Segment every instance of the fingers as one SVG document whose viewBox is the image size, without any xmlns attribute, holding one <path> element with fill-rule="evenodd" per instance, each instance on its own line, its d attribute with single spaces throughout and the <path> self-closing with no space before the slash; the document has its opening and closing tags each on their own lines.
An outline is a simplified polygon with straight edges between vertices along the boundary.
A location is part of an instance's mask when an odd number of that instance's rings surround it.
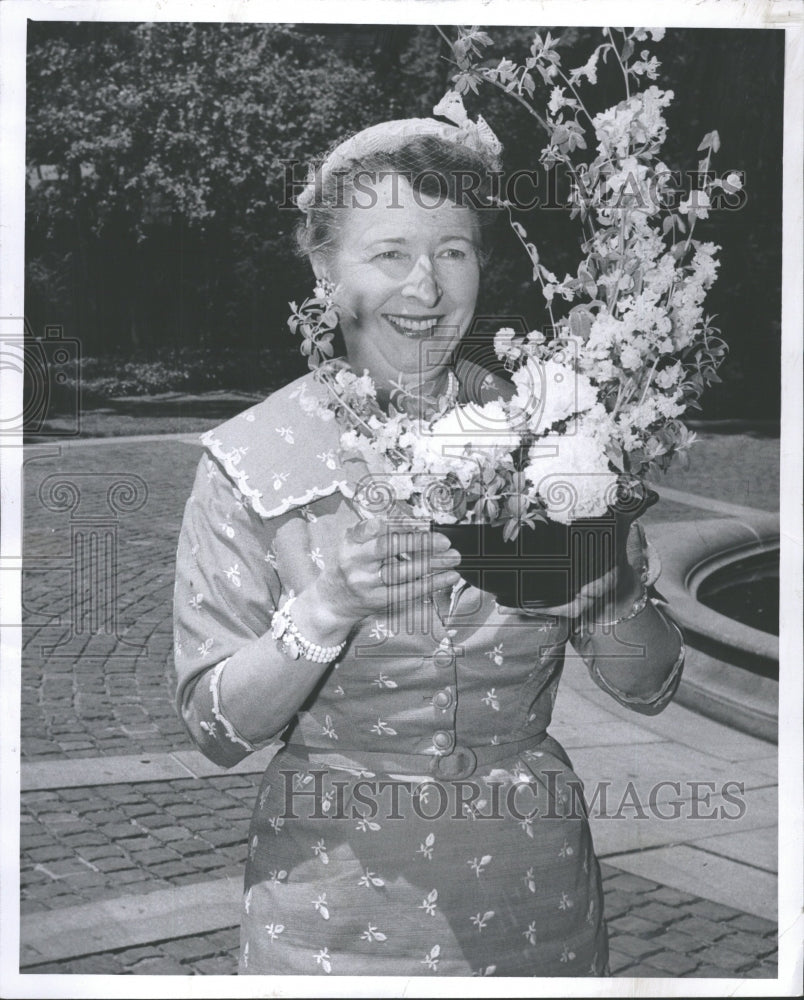
<svg viewBox="0 0 804 1000">
<path fill-rule="evenodd" d="M 383 582 L 388 585 L 404 584 L 416 579 L 442 571 L 456 568 L 460 562 L 460 555 L 454 550 L 450 549 L 443 553 L 415 553 L 404 558 L 385 560 L 381 562 Z"/>
<path fill-rule="evenodd" d="M 436 591 L 452 587 L 461 579 L 460 574 L 453 570 L 442 570 L 397 584 L 386 585 L 384 589 L 388 605 L 401 605 L 418 600 L 431 594 Z"/>
<path fill-rule="evenodd" d="M 378 518 L 370 518 L 360 521 L 346 530 L 345 534 L 346 538 L 357 543 L 362 544 L 372 539 L 382 536 L 387 530 L 387 523 L 384 519 Z"/>
<path fill-rule="evenodd" d="M 617 569 L 612 569 L 600 577 L 583 585 L 571 601 L 563 605 L 539 609 L 539 614 L 550 615 L 563 618 L 575 619 L 587 614 L 595 609 L 603 597 L 614 592 L 617 579 Z"/>
</svg>

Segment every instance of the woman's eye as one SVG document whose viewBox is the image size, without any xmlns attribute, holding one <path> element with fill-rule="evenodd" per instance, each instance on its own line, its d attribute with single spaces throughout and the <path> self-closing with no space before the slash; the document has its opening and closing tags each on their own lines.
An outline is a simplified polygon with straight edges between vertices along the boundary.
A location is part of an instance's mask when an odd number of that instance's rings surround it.
<svg viewBox="0 0 804 1000">
<path fill-rule="evenodd" d="M 468 255 L 467 252 L 456 247 L 447 248 L 441 252 L 439 256 L 444 259 L 451 260 L 466 260 Z"/>
<path fill-rule="evenodd" d="M 385 260 L 390 261 L 403 259 L 405 255 L 399 250 L 387 250 L 389 251 L 384 251 L 376 255 L 374 259 L 382 261 Z"/>
</svg>

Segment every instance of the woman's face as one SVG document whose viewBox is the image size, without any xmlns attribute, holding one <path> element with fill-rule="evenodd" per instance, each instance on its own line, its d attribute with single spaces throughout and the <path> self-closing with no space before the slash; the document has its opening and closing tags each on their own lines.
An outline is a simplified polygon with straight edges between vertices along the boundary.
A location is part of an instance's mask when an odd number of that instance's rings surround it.
<svg viewBox="0 0 804 1000">
<path fill-rule="evenodd" d="M 400 175 L 390 175 L 374 186 L 376 202 L 360 208 L 360 203 L 375 201 L 362 193 L 354 197 L 358 204 L 343 209 L 344 221 L 333 256 L 316 272 L 325 274 L 340 287 L 336 296 L 349 361 L 356 370 L 368 369 L 378 385 L 403 375 L 410 382 L 432 382 L 448 365 L 453 349 L 467 330 L 475 309 L 479 282 L 478 227 L 471 210 L 448 201 L 439 207 L 429 207 L 436 199 L 422 194 L 417 200 L 409 183 Z"/>
</svg>

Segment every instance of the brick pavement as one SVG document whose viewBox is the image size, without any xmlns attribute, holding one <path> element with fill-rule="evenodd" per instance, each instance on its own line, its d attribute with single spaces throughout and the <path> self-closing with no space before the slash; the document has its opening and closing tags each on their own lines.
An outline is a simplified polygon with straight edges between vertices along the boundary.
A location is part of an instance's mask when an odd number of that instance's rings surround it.
<svg viewBox="0 0 804 1000">
<path fill-rule="evenodd" d="M 26 792 L 21 796 L 21 910 L 24 914 L 117 897 L 123 892 L 144 892 L 172 885 L 181 885 L 215 876 L 242 875 L 246 854 L 247 829 L 259 779 L 257 775 L 225 776 L 205 778 Z"/>
<path fill-rule="evenodd" d="M 776 978 L 776 928 L 774 924 L 622 872 L 602 864 L 606 909 L 609 922 L 611 972 L 614 977 L 749 978 Z M 233 975 L 237 972 L 238 928 L 232 928 L 86 956 L 65 961 L 28 966 L 25 973 L 98 974 L 118 974 Z"/>
<path fill-rule="evenodd" d="M 35 453 L 27 461 L 25 495 L 24 647 L 22 673 L 22 751 L 25 760 L 49 760 L 187 749 L 189 744 L 172 706 L 171 628 L 172 564 L 182 507 L 190 488 L 199 450 L 175 441 L 66 449 L 63 455 Z M 29 914 L 241 872 L 255 776 L 225 776 L 30 792 L 22 794 L 21 911 Z M 612 973 L 617 976 L 702 976 L 775 977 L 776 925 L 604 865 L 606 911 L 610 924 Z M 45 478 L 58 471 L 81 481 L 81 516 L 107 521 L 106 494 L 110 477 L 133 470 L 147 480 L 147 495 L 141 509 L 116 517 L 116 636 L 88 630 L 72 635 L 67 619 L 73 602 L 89 599 L 70 590 L 72 513 L 46 511 L 38 495 Z M 237 929 L 227 929 L 26 968 L 26 972 L 153 974 L 231 974 L 236 970 Z"/>
</svg>

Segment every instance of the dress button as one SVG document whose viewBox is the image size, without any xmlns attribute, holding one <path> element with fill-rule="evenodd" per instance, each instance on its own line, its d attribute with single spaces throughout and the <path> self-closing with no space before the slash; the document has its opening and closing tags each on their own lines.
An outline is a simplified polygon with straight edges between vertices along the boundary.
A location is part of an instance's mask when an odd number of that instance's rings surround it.
<svg viewBox="0 0 804 1000">
<path fill-rule="evenodd" d="M 447 750 L 453 745 L 453 737 L 448 731 L 438 731 L 434 734 L 433 741 L 437 749 L 442 750 Z"/>
<path fill-rule="evenodd" d="M 449 668 L 453 666 L 455 662 L 455 653 L 446 649 L 438 649 L 433 655 L 433 661 L 436 667 L 443 668 Z"/>
<path fill-rule="evenodd" d="M 437 708 L 445 709 L 451 705 L 452 701 L 452 692 L 448 689 L 444 689 L 437 692 L 433 697 L 433 703 Z"/>
</svg>

